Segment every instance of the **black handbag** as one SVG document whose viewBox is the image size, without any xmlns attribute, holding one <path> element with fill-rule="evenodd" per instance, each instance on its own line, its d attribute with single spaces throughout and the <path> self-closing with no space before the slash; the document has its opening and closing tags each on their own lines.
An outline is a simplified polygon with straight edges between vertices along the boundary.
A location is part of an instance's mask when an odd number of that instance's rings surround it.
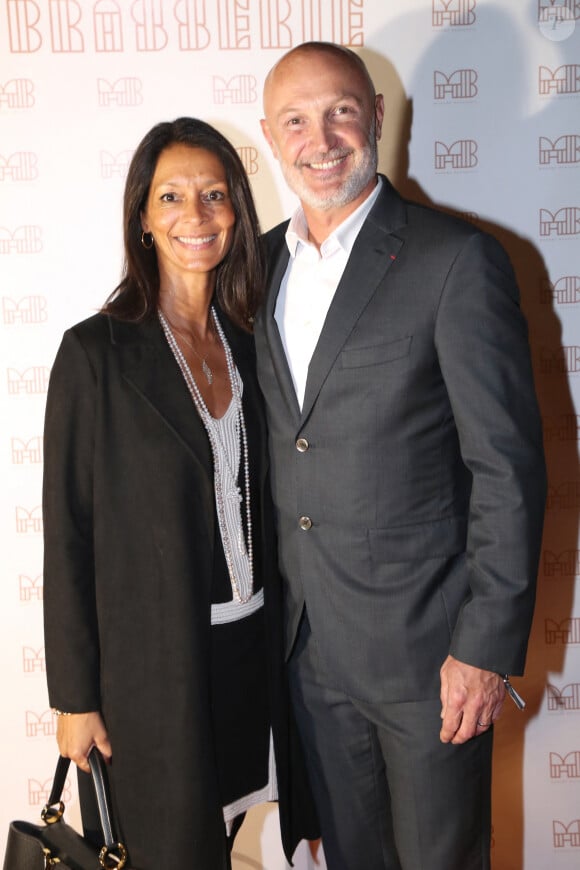
<svg viewBox="0 0 580 870">
<path fill-rule="evenodd" d="M 59 757 L 51 792 L 41 815 L 44 825 L 38 825 L 24 821 L 14 821 L 10 824 L 4 861 L 3 870 L 83 870 L 98 870 L 103 867 L 118 870 L 126 866 L 127 852 L 123 844 L 116 840 L 106 785 L 105 762 L 95 746 L 89 754 L 89 761 L 103 837 L 103 847 L 99 848 L 83 837 L 63 820 L 64 806 L 61 797 L 70 763 L 70 759 Z"/>
</svg>

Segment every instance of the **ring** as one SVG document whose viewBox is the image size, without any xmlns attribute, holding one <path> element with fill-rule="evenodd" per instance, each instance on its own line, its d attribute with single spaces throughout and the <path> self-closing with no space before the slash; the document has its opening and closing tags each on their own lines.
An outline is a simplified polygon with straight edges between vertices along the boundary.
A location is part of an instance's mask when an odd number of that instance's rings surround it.
<svg viewBox="0 0 580 870">
<path fill-rule="evenodd" d="M 477 721 L 477 725 L 481 727 L 489 727 L 492 723 L 491 721 L 487 723 L 484 723 L 478 720 Z"/>
</svg>

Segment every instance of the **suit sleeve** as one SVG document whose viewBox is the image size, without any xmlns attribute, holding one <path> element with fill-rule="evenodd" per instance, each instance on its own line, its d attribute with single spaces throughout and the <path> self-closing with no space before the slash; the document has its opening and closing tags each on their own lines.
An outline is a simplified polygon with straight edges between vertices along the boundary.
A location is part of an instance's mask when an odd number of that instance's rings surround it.
<svg viewBox="0 0 580 870">
<path fill-rule="evenodd" d="M 68 331 L 64 336 L 51 372 L 45 418 L 44 441 L 43 513 L 44 531 L 44 624 L 48 687 L 51 706 L 69 712 L 100 710 L 99 673 L 99 649 L 96 609 L 93 546 L 93 466 L 96 393 L 96 378 L 85 351 L 74 331 Z"/>
<path fill-rule="evenodd" d="M 452 639 L 450 653 L 461 661 L 499 673 L 522 674 L 534 607 L 536 578 L 541 542 L 546 490 L 546 478 L 540 418 L 534 388 L 526 323 L 519 306 L 519 295 L 510 261 L 501 246 L 490 236 L 474 233 L 459 252 L 447 276 L 438 311 L 435 332 L 437 350 L 458 433 L 463 461 L 473 476 L 468 518 L 467 557 L 471 594 L 460 613 Z"/>
</svg>

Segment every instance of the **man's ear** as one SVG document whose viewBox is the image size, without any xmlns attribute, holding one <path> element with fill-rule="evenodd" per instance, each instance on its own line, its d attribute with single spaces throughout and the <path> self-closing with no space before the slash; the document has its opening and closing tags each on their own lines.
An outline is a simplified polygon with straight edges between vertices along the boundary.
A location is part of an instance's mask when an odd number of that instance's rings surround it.
<svg viewBox="0 0 580 870">
<path fill-rule="evenodd" d="M 278 154 L 277 149 L 272 136 L 270 130 L 268 123 L 266 119 L 261 119 L 260 123 L 263 134 L 273 153 L 274 157 L 278 158 Z"/>
<path fill-rule="evenodd" d="M 380 140 L 382 132 L 382 126 L 384 115 L 384 98 L 382 94 L 377 94 L 375 100 L 375 108 L 376 130 L 376 139 Z"/>
</svg>

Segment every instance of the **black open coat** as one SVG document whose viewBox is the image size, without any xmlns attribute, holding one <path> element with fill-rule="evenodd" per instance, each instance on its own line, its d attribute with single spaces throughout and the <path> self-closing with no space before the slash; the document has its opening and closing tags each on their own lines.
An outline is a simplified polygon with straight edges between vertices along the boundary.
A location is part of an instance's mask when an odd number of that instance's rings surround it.
<svg viewBox="0 0 580 870">
<path fill-rule="evenodd" d="M 102 710 L 113 748 L 111 781 L 121 829 L 133 867 L 145 870 L 184 866 L 220 870 L 228 865 L 212 744 L 208 659 L 215 514 L 211 449 L 208 438 L 156 318 L 139 324 L 120 322 L 101 313 L 66 331 L 51 374 L 45 425 L 44 525 L 45 529 L 45 638 L 50 705 L 71 712 Z M 279 633 L 280 603 L 266 453 L 266 434 L 260 394 L 256 383 L 253 339 L 222 319 L 244 386 L 243 403 L 250 444 L 253 523 L 261 550 L 269 640 L 270 690 L 279 784 L 283 843 L 289 859 L 300 837 L 317 835 L 312 805 L 287 704 Z"/>
</svg>

